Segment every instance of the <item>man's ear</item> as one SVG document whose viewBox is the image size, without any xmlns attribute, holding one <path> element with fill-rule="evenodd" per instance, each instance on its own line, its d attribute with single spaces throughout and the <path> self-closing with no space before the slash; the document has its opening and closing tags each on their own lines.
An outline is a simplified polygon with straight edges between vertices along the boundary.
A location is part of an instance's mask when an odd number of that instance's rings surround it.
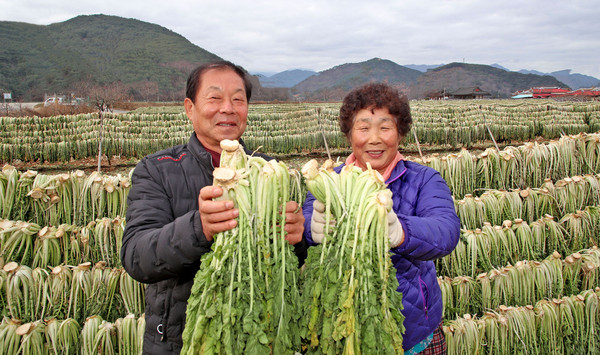
<svg viewBox="0 0 600 355">
<path fill-rule="evenodd" d="M 191 99 L 187 98 L 185 98 L 184 103 L 184 107 L 187 115 L 189 119 L 191 119 L 192 113 L 193 108 L 194 104 Z"/>
</svg>

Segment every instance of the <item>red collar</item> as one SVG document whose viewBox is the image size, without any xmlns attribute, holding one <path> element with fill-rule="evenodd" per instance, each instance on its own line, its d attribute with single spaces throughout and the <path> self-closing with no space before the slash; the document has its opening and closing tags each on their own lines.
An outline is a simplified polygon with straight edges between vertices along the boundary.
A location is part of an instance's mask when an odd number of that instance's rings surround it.
<svg viewBox="0 0 600 355">
<path fill-rule="evenodd" d="M 213 167 L 215 167 L 215 168 L 220 166 L 220 153 L 209 149 L 203 146 L 206 151 L 211 155 Z"/>
</svg>

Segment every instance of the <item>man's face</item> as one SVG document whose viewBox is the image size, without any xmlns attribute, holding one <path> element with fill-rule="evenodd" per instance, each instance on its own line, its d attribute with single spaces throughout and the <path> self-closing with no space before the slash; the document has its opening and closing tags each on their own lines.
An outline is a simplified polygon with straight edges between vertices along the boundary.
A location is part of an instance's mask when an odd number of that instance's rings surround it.
<svg viewBox="0 0 600 355">
<path fill-rule="evenodd" d="M 205 148 L 221 153 L 220 141 L 224 139 L 236 140 L 240 138 L 244 132 L 247 124 L 248 105 L 244 83 L 243 79 L 231 69 L 210 69 L 202 74 L 200 86 L 196 94 L 194 102 L 188 98 L 185 99 L 184 104 L 187 116 L 192 122 L 196 136 Z"/>
</svg>

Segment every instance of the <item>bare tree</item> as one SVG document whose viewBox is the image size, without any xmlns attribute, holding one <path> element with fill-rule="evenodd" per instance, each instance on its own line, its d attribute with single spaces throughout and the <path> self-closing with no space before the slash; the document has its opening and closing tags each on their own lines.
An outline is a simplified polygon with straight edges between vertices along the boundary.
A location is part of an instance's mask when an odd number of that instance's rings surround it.
<svg viewBox="0 0 600 355">
<path fill-rule="evenodd" d="M 127 92 L 128 92 L 128 88 L 120 82 L 115 82 L 103 86 L 89 85 L 83 82 L 81 87 L 82 91 L 89 99 L 89 104 L 98 110 L 98 116 L 100 121 L 98 149 L 98 172 L 101 172 L 102 147 L 103 135 L 104 116 L 106 112 L 113 112 L 115 103 L 127 101 L 129 98 Z"/>
<path fill-rule="evenodd" d="M 151 81 L 145 80 L 147 81 L 142 81 L 132 84 L 132 88 L 136 90 L 141 94 L 142 98 L 146 101 L 155 101 L 159 93 L 159 87 L 157 83 Z"/>
</svg>

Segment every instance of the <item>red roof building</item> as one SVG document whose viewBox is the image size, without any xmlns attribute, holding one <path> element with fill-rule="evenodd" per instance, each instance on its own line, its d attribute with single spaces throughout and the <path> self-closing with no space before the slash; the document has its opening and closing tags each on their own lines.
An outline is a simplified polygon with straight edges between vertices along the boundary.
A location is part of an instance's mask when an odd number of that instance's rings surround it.
<svg viewBox="0 0 600 355">
<path fill-rule="evenodd" d="M 564 95 L 568 96 L 575 96 L 596 97 L 600 97 L 600 87 L 598 88 L 582 88 L 575 90 L 569 92 Z"/>
<path fill-rule="evenodd" d="M 552 87 L 534 87 L 536 88 L 532 88 L 532 97 L 535 98 L 547 98 L 552 97 L 557 95 L 561 95 L 569 92 L 570 90 L 566 88 Z"/>
<path fill-rule="evenodd" d="M 583 88 L 575 90 L 570 90 L 565 88 L 553 87 L 534 87 L 530 89 L 514 92 L 512 98 L 567 98 L 586 98 L 590 99 L 600 98 L 600 88 Z"/>
</svg>

